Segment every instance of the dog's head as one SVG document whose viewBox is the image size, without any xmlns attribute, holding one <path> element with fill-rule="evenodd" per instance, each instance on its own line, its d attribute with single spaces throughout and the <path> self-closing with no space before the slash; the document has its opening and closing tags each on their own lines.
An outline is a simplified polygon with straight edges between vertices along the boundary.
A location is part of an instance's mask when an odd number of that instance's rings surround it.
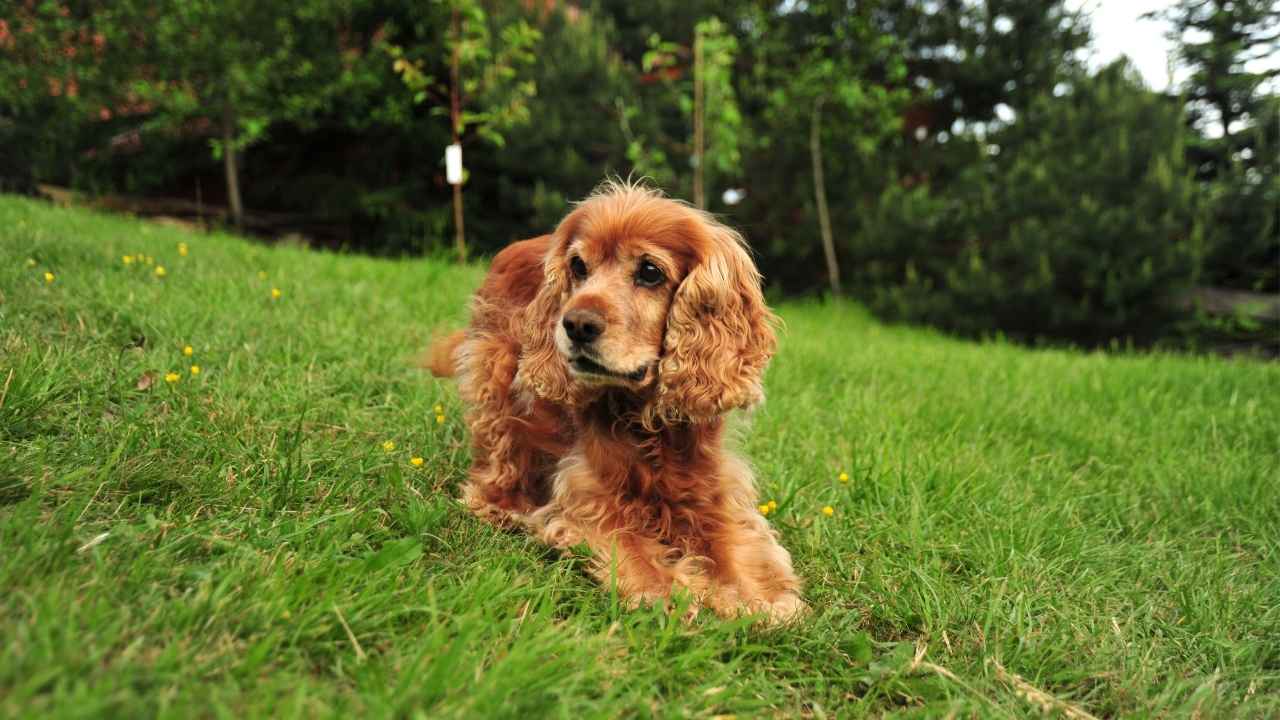
<svg viewBox="0 0 1280 720">
<path fill-rule="evenodd" d="M 565 403 L 603 387 L 622 387 L 645 399 L 645 422 L 706 420 L 734 408 L 752 406 L 762 398 L 761 375 L 775 348 L 773 317 L 762 299 L 759 275 L 739 235 L 706 214 L 641 186 L 610 182 L 576 207 L 557 227 L 544 263 L 545 279 L 522 324 L 524 351 L 521 374 L 540 396 Z"/>
</svg>

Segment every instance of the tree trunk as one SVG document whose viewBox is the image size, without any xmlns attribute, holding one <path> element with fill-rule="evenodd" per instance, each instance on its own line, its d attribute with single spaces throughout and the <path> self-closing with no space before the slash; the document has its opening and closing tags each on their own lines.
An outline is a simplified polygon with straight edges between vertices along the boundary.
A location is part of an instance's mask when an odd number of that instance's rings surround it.
<svg viewBox="0 0 1280 720">
<path fill-rule="evenodd" d="M 238 230 L 242 229 L 243 221 L 243 210 L 238 173 L 239 173 L 234 145 L 235 114 L 230 102 L 226 102 L 223 109 L 222 128 L 224 171 L 226 181 L 228 200 L 233 226 Z"/>
<path fill-rule="evenodd" d="M 842 295 L 839 271 L 835 253 L 826 195 L 820 135 L 821 110 L 825 98 L 819 97 L 814 103 L 811 128 L 810 144 L 814 181 L 814 186 L 821 236 L 832 294 L 836 296 Z"/>
<path fill-rule="evenodd" d="M 461 104 L 460 89 L 460 53 L 461 33 L 459 13 L 456 4 L 452 11 L 452 28 L 454 43 L 451 61 L 450 110 L 453 144 L 460 143 Z M 461 180 L 453 186 L 453 210 L 455 226 L 455 245 L 459 263 L 466 262 L 467 252 L 464 228 L 464 219 Z"/>
<path fill-rule="evenodd" d="M 693 169 L 694 173 L 693 184 L 694 205 L 701 210 L 706 208 L 706 201 L 704 183 L 704 157 L 705 153 L 704 132 L 705 99 L 704 90 L 703 45 L 700 33 L 696 33 L 694 41 L 694 105 L 693 109 L 694 141 Z"/>
</svg>

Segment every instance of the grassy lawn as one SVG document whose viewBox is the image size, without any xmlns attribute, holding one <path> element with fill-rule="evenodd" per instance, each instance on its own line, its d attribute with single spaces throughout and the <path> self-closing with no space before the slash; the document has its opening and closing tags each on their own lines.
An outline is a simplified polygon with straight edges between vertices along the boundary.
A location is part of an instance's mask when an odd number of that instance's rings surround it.
<svg viewBox="0 0 1280 720">
<path fill-rule="evenodd" d="M 32 717 L 415 715 L 435 717 L 938 716 L 1020 717 L 1070 705 L 1098 716 L 1280 716 L 1280 366 L 1171 355 L 1109 356 L 958 342 L 925 331 L 880 326 L 855 306 L 789 302 L 779 308 L 789 327 L 768 378 L 769 401 L 743 428 L 743 441 L 816 613 L 797 628 L 765 630 L 704 615 L 688 626 L 656 610 L 629 612 L 583 574 L 581 562 L 473 521 L 452 498 L 469 458 L 456 391 L 412 366 L 435 326 L 462 324 L 467 296 L 483 271 L 421 260 L 389 261 L 275 248 L 0 196 L 0 715 Z"/>
</svg>

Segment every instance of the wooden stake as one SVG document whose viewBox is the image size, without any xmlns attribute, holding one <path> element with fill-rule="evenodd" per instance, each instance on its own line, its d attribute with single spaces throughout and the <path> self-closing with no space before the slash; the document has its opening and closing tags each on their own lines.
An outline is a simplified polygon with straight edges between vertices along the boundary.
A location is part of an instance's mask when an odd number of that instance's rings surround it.
<svg viewBox="0 0 1280 720">
<path fill-rule="evenodd" d="M 815 193 L 822 243 L 828 271 L 830 285 L 833 295 L 838 296 L 842 294 L 838 265 L 835 253 L 826 195 L 820 135 L 821 111 L 825 99 L 820 96 L 814 102 L 811 128 L 810 143 Z"/>
<path fill-rule="evenodd" d="M 222 130 L 224 169 L 228 198 L 233 226 L 238 230 L 242 228 L 243 222 L 243 208 L 239 185 L 238 170 L 234 141 L 235 112 L 229 100 L 224 102 L 222 122 Z"/>
<path fill-rule="evenodd" d="M 460 54 L 461 34 L 459 13 L 455 4 L 451 15 L 454 44 L 452 52 L 451 67 L 450 111 L 451 115 L 452 138 L 455 145 L 460 143 L 461 102 L 460 91 Z M 455 245 L 459 263 L 465 262 L 467 255 L 464 227 L 463 203 L 461 182 L 453 185 L 453 211 L 455 227 Z"/>
</svg>

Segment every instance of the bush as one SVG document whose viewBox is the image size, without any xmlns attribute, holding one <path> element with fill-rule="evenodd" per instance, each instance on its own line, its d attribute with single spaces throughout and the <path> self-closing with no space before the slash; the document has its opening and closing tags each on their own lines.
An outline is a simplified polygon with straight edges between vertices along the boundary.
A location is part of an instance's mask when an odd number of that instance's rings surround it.
<svg viewBox="0 0 1280 720">
<path fill-rule="evenodd" d="M 1280 292 L 1280 153 L 1276 150 L 1280 141 L 1280 106 L 1267 122 L 1255 130 L 1251 150 L 1255 162 L 1248 166 L 1238 161 L 1214 178 L 1206 187 L 1211 220 L 1206 229 L 1207 256 L 1204 264 L 1203 284 L 1246 291 L 1273 293 Z"/>
<path fill-rule="evenodd" d="M 1202 225 L 1196 186 L 1186 169 L 1183 148 L 1184 129 L 1181 110 L 1141 87 L 1126 65 L 1117 63 L 1092 77 L 1079 78 L 1062 96 L 1042 96 L 1012 125 L 992 135 L 989 147 L 975 146 L 988 157 L 976 160 L 945 188 L 890 188 L 869 212 L 866 235 L 858 246 L 859 285 L 874 309 L 890 318 L 926 322 L 970 336 L 998 332 L 1022 339 L 1051 338 L 1096 345 L 1120 337 L 1142 342 L 1156 338 L 1175 317 L 1175 298 L 1194 284 L 1202 254 Z"/>
</svg>

